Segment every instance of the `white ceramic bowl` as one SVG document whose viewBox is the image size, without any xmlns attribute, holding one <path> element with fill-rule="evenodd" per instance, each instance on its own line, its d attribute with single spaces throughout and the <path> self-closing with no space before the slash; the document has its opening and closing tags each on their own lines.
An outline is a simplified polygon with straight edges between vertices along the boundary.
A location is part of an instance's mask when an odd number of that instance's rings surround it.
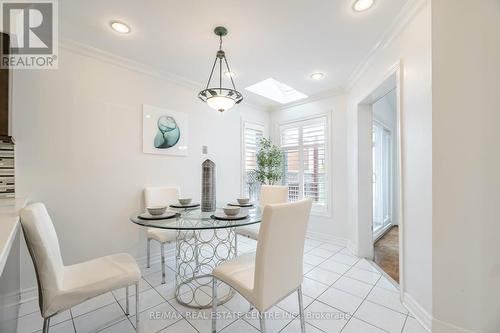
<svg viewBox="0 0 500 333">
<path fill-rule="evenodd" d="M 150 215 L 151 214 L 153 216 L 158 216 L 164 214 L 167 208 L 166 206 L 151 206 L 146 208 Z"/>
<path fill-rule="evenodd" d="M 190 198 L 182 198 L 178 199 L 178 200 L 181 205 L 189 205 L 191 203 L 192 199 Z"/>
<path fill-rule="evenodd" d="M 237 200 L 240 205 L 245 205 L 249 203 L 250 199 L 248 198 L 238 198 Z"/>
<path fill-rule="evenodd" d="M 240 212 L 240 208 L 238 207 L 228 206 L 223 208 L 224 212 L 227 216 L 235 216 Z"/>
</svg>

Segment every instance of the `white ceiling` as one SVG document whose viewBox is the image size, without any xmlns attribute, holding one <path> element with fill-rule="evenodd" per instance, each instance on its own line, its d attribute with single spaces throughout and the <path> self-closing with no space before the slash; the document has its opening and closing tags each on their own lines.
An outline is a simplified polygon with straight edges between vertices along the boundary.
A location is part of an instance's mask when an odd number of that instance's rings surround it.
<svg viewBox="0 0 500 333">
<path fill-rule="evenodd" d="M 159 69 L 197 83 L 201 86 L 205 86 L 218 45 L 218 37 L 213 34 L 213 28 L 218 25 L 225 25 L 230 31 L 223 44 L 232 70 L 236 73 L 235 84 L 249 102 L 267 107 L 277 106 L 277 103 L 247 92 L 244 88 L 265 79 L 272 77 L 310 96 L 316 95 L 344 87 L 355 68 L 361 62 L 389 28 L 407 0 L 376 0 L 374 7 L 365 13 L 355 13 L 352 9 L 353 0 L 221 0 L 215 1 L 193 0 L 172 1 L 148 0 L 59 0 L 60 34 L 62 38 L 85 44 Z M 133 32 L 128 35 L 118 35 L 109 28 L 110 20 L 122 20 L 131 26 Z M 311 80 L 308 75 L 317 71 L 326 72 L 326 77 L 320 81 Z"/>
</svg>

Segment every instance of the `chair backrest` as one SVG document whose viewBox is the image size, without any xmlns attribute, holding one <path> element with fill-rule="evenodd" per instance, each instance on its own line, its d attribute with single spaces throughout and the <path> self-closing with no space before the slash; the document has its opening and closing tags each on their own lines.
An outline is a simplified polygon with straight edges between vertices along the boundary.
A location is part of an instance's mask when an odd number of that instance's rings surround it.
<svg viewBox="0 0 500 333">
<path fill-rule="evenodd" d="M 261 185 L 260 206 L 263 207 L 270 204 L 286 203 L 288 200 L 288 186 L 266 185 Z"/>
<path fill-rule="evenodd" d="M 145 207 L 164 205 L 168 206 L 171 204 L 175 204 L 179 198 L 179 187 L 147 187 L 144 191 L 144 195 Z"/>
<path fill-rule="evenodd" d="M 51 219 L 43 203 L 34 203 L 21 210 L 20 215 L 22 228 L 28 249 L 30 253 L 35 269 L 38 285 L 40 309 L 43 317 L 45 310 L 51 302 L 52 298 L 61 290 L 64 271 L 64 267 L 57 235 Z"/>
<path fill-rule="evenodd" d="M 303 278 L 303 255 L 306 231 L 312 204 L 312 199 L 306 199 L 295 202 L 265 206 L 259 233 L 256 256 L 254 287 L 258 304 L 254 304 L 261 311 L 265 311 L 281 299 L 299 287 Z"/>
</svg>

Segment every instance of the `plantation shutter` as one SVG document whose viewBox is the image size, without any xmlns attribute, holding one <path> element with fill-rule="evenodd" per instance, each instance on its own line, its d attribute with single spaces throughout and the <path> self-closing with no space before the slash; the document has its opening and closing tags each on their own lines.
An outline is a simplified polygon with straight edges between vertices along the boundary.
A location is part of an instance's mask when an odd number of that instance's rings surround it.
<svg viewBox="0 0 500 333">
<path fill-rule="evenodd" d="M 300 190 L 300 183 L 301 173 L 299 148 L 300 150 L 299 139 L 300 127 L 296 126 L 293 126 L 282 129 L 281 134 L 281 146 L 284 156 L 283 166 L 284 168 L 284 177 L 283 181 L 285 185 L 288 185 L 288 198 L 290 202 L 295 201 L 302 197 Z"/>
<path fill-rule="evenodd" d="M 326 206 L 326 180 L 325 157 L 325 128 L 326 122 L 313 123 L 315 124 L 304 125 L 302 129 L 303 145 L 302 144 L 303 160 L 303 175 L 304 179 L 303 186 L 304 197 L 313 199 L 313 202 L 318 206 Z"/>
<path fill-rule="evenodd" d="M 295 201 L 304 198 L 312 198 L 315 211 L 327 211 L 327 167 L 326 163 L 327 159 L 327 121 L 326 116 L 305 121 L 289 123 L 280 127 L 280 131 L 281 147 L 284 153 L 284 177 L 283 182 L 289 187 L 289 201 Z"/>
<path fill-rule="evenodd" d="M 249 197 L 255 201 L 258 197 L 258 188 L 260 188 L 256 179 L 255 178 L 255 171 L 257 168 L 257 160 L 256 155 L 258 151 L 258 146 L 260 141 L 264 135 L 264 127 L 261 125 L 245 121 L 243 135 L 243 162 L 244 166 L 243 175 L 243 195 Z"/>
</svg>

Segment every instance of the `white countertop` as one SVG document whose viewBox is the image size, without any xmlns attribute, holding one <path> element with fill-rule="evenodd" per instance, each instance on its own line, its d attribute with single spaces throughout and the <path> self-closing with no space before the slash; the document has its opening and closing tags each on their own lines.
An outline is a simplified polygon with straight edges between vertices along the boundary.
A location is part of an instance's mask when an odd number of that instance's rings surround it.
<svg viewBox="0 0 500 333">
<path fill-rule="evenodd" d="M 19 216 L 19 210 L 25 206 L 26 200 L 22 198 L 14 198 L 12 199 L 0 199 L 0 276 L 2 273 L 4 268 L 14 240 L 18 231 L 20 219 Z"/>
</svg>

